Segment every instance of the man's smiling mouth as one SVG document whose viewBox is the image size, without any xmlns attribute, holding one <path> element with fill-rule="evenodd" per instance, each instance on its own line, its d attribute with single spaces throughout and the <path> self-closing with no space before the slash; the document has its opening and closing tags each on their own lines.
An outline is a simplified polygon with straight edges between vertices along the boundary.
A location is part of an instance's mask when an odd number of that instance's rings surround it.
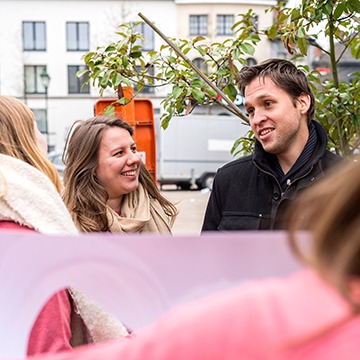
<svg viewBox="0 0 360 360">
<path fill-rule="evenodd" d="M 270 129 L 265 129 L 260 131 L 259 134 L 261 136 L 267 135 L 269 133 L 275 130 L 274 129 L 274 128 Z"/>
</svg>

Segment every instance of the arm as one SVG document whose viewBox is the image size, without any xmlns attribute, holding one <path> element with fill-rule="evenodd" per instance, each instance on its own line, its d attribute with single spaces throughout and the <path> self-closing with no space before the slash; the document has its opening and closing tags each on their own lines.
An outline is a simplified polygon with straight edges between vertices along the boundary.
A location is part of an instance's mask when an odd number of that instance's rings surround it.
<svg viewBox="0 0 360 360">
<path fill-rule="evenodd" d="M 71 316 L 71 306 L 68 291 L 66 290 L 62 290 L 53 295 L 43 308 L 36 320 L 30 334 L 27 353 L 28 356 L 45 352 L 55 352 L 72 349 L 70 344 L 71 334 L 70 322 Z"/>
</svg>

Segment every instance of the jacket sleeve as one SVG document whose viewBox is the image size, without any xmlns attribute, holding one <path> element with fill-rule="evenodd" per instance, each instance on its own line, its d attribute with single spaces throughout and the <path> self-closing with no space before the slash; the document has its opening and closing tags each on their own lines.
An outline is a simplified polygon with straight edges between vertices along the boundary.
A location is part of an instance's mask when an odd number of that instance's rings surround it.
<svg viewBox="0 0 360 360">
<path fill-rule="evenodd" d="M 71 334 L 70 322 L 71 316 L 71 306 L 68 291 L 66 290 L 62 290 L 53 295 L 43 308 L 36 320 L 30 334 L 27 353 L 28 356 L 46 352 L 58 352 L 64 350 L 68 350 L 72 349 L 70 344 Z"/>
</svg>

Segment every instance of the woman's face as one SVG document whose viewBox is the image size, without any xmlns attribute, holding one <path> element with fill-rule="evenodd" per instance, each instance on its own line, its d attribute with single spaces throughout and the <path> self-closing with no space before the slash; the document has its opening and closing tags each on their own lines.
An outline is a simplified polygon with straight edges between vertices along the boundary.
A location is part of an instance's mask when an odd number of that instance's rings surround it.
<svg viewBox="0 0 360 360">
<path fill-rule="evenodd" d="M 98 164 L 95 173 L 99 182 L 105 189 L 109 195 L 108 205 L 116 210 L 115 207 L 119 206 L 119 201 L 124 194 L 127 194 L 137 189 L 141 160 L 134 141 L 130 134 L 127 130 L 120 127 L 109 127 L 104 130 L 100 144 L 98 155 Z"/>
<path fill-rule="evenodd" d="M 34 119 L 34 124 L 35 140 L 37 145 L 41 151 L 46 157 L 47 155 L 47 142 L 45 138 L 38 129 L 37 123 Z"/>
</svg>

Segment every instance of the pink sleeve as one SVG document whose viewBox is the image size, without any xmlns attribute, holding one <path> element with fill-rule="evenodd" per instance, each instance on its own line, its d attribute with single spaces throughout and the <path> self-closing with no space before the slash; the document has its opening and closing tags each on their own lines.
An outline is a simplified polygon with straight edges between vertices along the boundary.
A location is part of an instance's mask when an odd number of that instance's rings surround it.
<svg viewBox="0 0 360 360">
<path fill-rule="evenodd" d="M 45 352 L 55 352 L 72 349 L 70 344 L 71 334 L 70 322 L 71 316 L 71 306 L 68 291 L 66 290 L 62 290 L 53 295 L 45 305 L 36 320 L 30 334 L 27 352 L 29 356 Z M 0 221 L 0 230 L 9 231 L 35 231 L 35 230 L 12 221 Z"/>
<path fill-rule="evenodd" d="M 26 231 L 26 232 L 31 231 L 35 231 L 35 230 L 24 225 L 21 225 L 13 221 L 0 221 L 0 230 L 5 230 Z"/>
<path fill-rule="evenodd" d="M 70 322 L 71 316 L 71 306 L 68 291 L 66 290 L 62 290 L 53 295 L 43 308 L 35 322 L 30 334 L 27 352 L 28 356 L 45 352 L 58 352 L 64 350 L 68 350 L 72 349 L 70 344 L 71 334 Z"/>
</svg>

